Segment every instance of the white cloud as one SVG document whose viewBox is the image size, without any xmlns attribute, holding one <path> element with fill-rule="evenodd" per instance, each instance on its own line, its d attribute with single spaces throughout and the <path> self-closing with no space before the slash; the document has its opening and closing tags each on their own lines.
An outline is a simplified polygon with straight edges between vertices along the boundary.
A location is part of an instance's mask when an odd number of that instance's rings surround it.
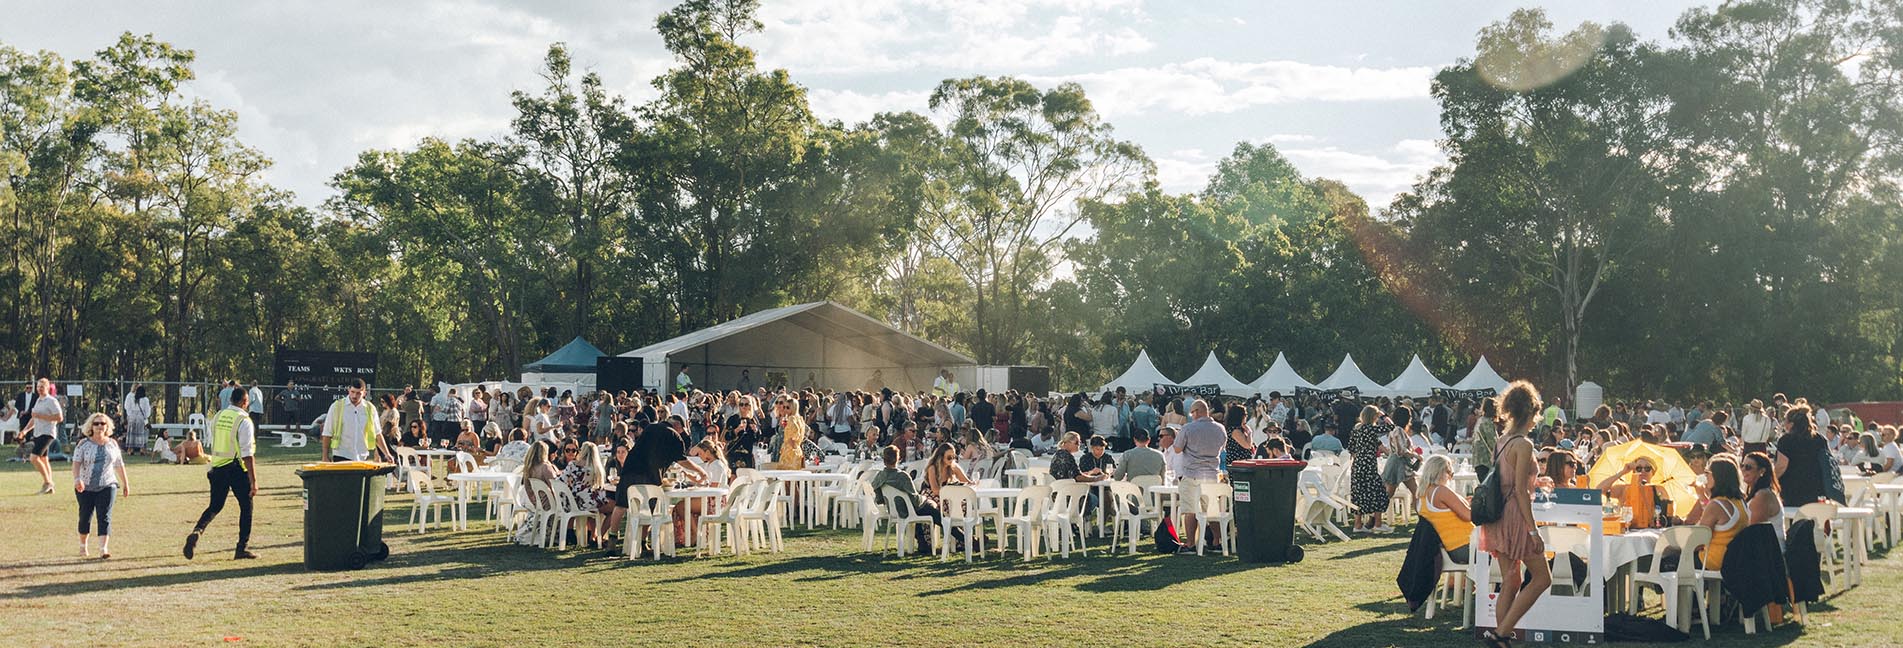
<svg viewBox="0 0 1903 648">
<path fill-rule="evenodd" d="M 1270 135 L 1257 141 L 1260 143 L 1266 143 L 1279 145 L 1315 143 L 1321 141 L 1320 137 L 1304 134 L 1295 134 L 1280 133 Z"/>
<path fill-rule="evenodd" d="M 863 93 L 849 90 L 813 89 L 807 92 L 809 104 L 814 114 L 823 119 L 837 119 L 849 125 L 867 121 L 877 113 L 911 111 L 925 114 L 931 93 L 927 91 L 894 91 L 879 93 Z"/>
<path fill-rule="evenodd" d="M 1190 61 L 1151 67 L 1129 67 L 1100 72 L 1031 78 L 1045 83 L 1076 82 L 1083 85 L 1099 111 L 1108 116 L 1141 114 L 1154 110 L 1192 115 L 1232 112 L 1259 105 L 1309 101 L 1377 101 L 1428 98 L 1435 68 L 1427 66 L 1392 68 L 1346 67 L 1281 60 L 1250 63 L 1201 58 Z"/>
<path fill-rule="evenodd" d="M 1445 162 L 1445 156 L 1433 141 L 1406 138 L 1383 150 L 1372 152 L 1347 151 L 1336 147 L 1308 148 L 1281 148 L 1281 152 L 1299 168 L 1306 177 L 1336 179 L 1346 184 L 1365 199 L 1373 210 L 1383 208 L 1398 194 L 1408 190 L 1417 179 L 1435 166 Z"/>
<path fill-rule="evenodd" d="M 1203 190 L 1210 176 L 1216 171 L 1217 162 L 1210 159 L 1199 150 L 1192 149 L 1185 151 L 1179 151 L 1166 155 L 1154 157 L 1158 183 L 1163 190 L 1170 193 L 1189 193 Z"/>
<path fill-rule="evenodd" d="M 1095 58 L 1145 52 L 1156 44 L 1124 22 L 1141 15 L 1140 0 L 908 0 L 901 2 L 874 0 L 793 0 L 763 4 L 760 15 L 766 31 L 757 37 L 763 63 L 811 74 L 851 74 L 913 70 L 970 70 L 1043 68 L 1082 58 Z"/>
</svg>

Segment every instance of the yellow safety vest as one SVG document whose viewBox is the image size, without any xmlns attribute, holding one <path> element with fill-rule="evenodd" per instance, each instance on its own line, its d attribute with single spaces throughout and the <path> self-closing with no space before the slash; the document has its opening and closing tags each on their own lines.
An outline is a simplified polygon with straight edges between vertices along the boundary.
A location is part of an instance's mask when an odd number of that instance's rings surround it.
<svg viewBox="0 0 1903 648">
<path fill-rule="evenodd" d="M 366 414 L 364 427 L 362 431 L 365 449 L 375 458 L 377 452 L 376 433 L 377 410 L 372 402 L 366 397 L 363 403 Z M 324 436 L 338 437 L 346 431 L 342 429 L 342 412 L 348 402 L 347 398 L 334 401 L 326 416 Z M 323 459 L 328 460 L 328 456 Z"/>
<path fill-rule="evenodd" d="M 211 425 L 210 444 L 207 448 L 207 454 L 212 457 L 211 466 L 216 467 L 223 466 L 238 460 L 239 446 L 237 430 L 241 422 L 249 420 L 248 412 L 232 407 L 218 412 Z M 242 462 L 239 468 L 243 469 Z"/>
</svg>

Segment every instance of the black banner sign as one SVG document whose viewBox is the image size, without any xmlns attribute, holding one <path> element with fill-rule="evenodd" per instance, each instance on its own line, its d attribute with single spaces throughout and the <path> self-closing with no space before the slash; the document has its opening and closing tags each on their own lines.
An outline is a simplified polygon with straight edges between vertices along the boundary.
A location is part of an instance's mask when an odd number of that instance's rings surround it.
<svg viewBox="0 0 1903 648">
<path fill-rule="evenodd" d="M 1212 398 L 1221 396 L 1221 387 L 1213 384 L 1187 386 L 1181 385 L 1154 384 L 1154 393 L 1159 396 L 1172 397 L 1184 394 L 1192 394 L 1206 398 Z"/>
<path fill-rule="evenodd" d="M 1496 396 L 1496 390 L 1492 388 L 1486 388 L 1465 390 L 1438 388 L 1431 388 L 1432 395 L 1447 400 L 1477 400 Z"/>
<path fill-rule="evenodd" d="M 1335 398 L 1360 399 L 1360 389 L 1352 386 L 1326 390 L 1302 387 L 1296 386 L 1293 391 L 1298 398 L 1313 396 L 1324 401 Z"/>
</svg>

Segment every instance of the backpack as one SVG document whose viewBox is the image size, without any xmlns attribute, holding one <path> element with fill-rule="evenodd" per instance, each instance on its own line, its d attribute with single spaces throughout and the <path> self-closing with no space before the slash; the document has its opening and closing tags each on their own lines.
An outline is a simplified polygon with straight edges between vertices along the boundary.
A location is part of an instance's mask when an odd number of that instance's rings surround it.
<svg viewBox="0 0 1903 648">
<path fill-rule="evenodd" d="M 1496 522 L 1503 517 L 1506 502 L 1500 482 L 1500 455 L 1505 446 L 1503 445 L 1495 451 L 1494 462 L 1496 469 L 1488 471 L 1475 490 L 1469 504 L 1472 524 L 1481 525 Z"/>
</svg>

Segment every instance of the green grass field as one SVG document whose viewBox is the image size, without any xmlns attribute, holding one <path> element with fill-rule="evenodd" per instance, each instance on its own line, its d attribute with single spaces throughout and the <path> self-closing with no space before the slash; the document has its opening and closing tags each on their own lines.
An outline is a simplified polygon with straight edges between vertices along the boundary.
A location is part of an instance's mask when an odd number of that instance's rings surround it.
<svg viewBox="0 0 1903 648">
<path fill-rule="evenodd" d="M 598 550 L 555 552 L 510 545 L 502 535 L 472 521 L 471 531 L 418 535 L 400 528 L 409 511 L 407 496 L 393 496 L 385 529 L 393 557 L 364 571 L 315 573 L 302 567 L 299 483 L 292 470 L 312 453 L 272 449 L 263 456 L 262 483 L 253 543 L 261 559 L 234 562 L 235 504 L 208 530 L 196 562 L 182 559 L 179 546 L 205 501 L 203 467 L 131 464 L 132 497 L 120 501 L 112 560 L 82 559 L 77 555 L 74 500 L 69 491 L 39 497 L 37 477 L 21 462 L 0 467 L 0 582 L 6 645 L 457 645 L 540 645 L 580 639 L 616 645 L 854 645 L 1371 646 L 1476 645 L 1449 614 L 1430 622 L 1408 613 L 1392 582 L 1408 538 L 1405 534 L 1310 546 L 1306 562 L 1262 568 L 1222 557 L 1158 556 L 986 560 L 974 565 L 913 557 L 902 560 L 861 552 L 857 532 L 789 532 L 785 554 L 643 562 L 604 558 Z M 1747 641 L 1738 625 L 1717 629 L 1713 640 L 1729 645 L 1903 645 L 1903 628 L 1886 605 L 1903 590 L 1903 568 L 1886 557 L 1868 567 L 1864 586 L 1814 607 L 1808 627 L 1789 626 Z M 70 466 L 55 463 L 56 483 L 66 488 Z"/>
</svg>

